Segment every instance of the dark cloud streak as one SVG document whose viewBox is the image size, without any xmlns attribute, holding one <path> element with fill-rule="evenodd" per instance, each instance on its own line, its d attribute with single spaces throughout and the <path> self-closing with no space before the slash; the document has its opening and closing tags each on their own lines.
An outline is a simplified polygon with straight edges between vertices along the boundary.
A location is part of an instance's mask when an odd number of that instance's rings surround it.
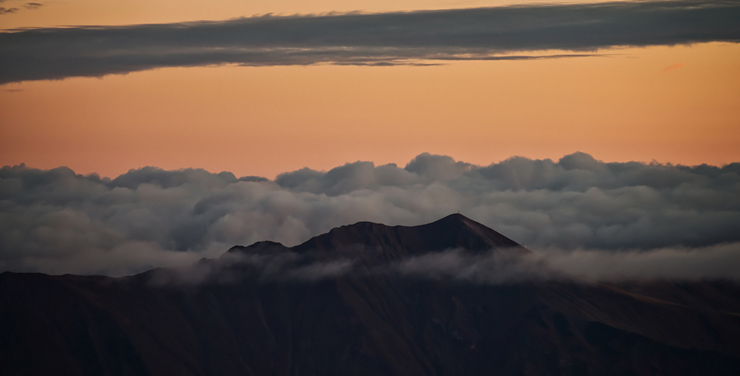
<svg viewBox="0 0 740 376">
<path fill-rule="evenodd" d="M 216 22 L 196 22 L 175 24 L 85 27 L 25 30 L 0 34 L 0 83 L 126 73 L 162 67 L 238 64 L 248 66 L 331 64 L 350 65 L 378 65 L 425 64 L 429 61 L 519 59 L 544 58 L 536 55 L 497 56 L 504 53 L 556 50 L 583 52 L 618 46 L 644 46 L 686 44 L 715 41 L 740 42 L 740 1 L 726 1 L 674 1 L 525 6 L 372 14 L 352 14 L 323 16 L 255 17 Z M 559 54 L 550 57 L 567 57 L 575 54 Z"/>
</svg>

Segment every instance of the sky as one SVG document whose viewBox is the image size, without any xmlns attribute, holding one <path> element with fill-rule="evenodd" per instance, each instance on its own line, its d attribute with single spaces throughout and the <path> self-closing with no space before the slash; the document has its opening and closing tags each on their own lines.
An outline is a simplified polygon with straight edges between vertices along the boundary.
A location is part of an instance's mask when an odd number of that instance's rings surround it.
<svg viewBox="0 0 740 376">
<path fill-rule="evenodd" d="M 113 178 L 135 167 L 154 166 L 167 169 L 194 168 L 270 177 L 304 167 L 324 170 L 356 160 L 403 164 L 422 152 L 450 155 L 468 162 L 484 165 L 517 155 L 533 158 L 558 158 L 576 151 L 586 152 L 602 160 L 721 165 L 740 160 L 740 48 L 736 23 L 739 2 L 689 2 L 629 3 L 530 7 L 498 1 L 318 1 L 101 1 L 65 0 L 33 2 L 3 0 L 0 21 L 2 50 L 0 86 L 0 163 L 47 169 L 65 165 L 80 173 L 96 173 Z"/>
<path fill-rule="evenodd" d="M 561 252 L 622 251 L 696 252 L 718 246 L 724 258 L 739 240 L 738 216 L 740 139 L 740 1 L 544 2 L 472 0 L 340 1 L 0 0 L 0 167 L 0 266 L 0 270 L 124 274 L 155 266 L 180 264 L 217 254 L 233 244 L 273 239 L 293 246 L 334 226 L 365 220 L 408 225 L 421 224 L 462 209 L 473 218 L 525 244 Z"/>
</svg>

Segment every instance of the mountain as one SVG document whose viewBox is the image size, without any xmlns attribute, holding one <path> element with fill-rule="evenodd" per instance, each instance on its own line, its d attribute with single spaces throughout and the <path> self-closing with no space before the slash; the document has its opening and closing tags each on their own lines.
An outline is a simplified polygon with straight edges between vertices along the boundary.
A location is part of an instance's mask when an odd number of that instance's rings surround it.
<svg viewBox="0 0 740 376">
<path fill-rule="evenodd" d="M 491 229 L 460 214 L 453 214 L 434 222 L 419 226 L 390 226 L 369 222 L 362 222 L 333 229 L 327 233 L 315 237 L 297 246 L 290 248 L 274 242 L 258 242 L 248 247 L 238 246 L 232 247 L 228 252 L 232 254 L 272 254 L 282 252 L 290 252 L 321 260 L 351 257 L 366 265 L 374 265 L 401 260 L 405 258 L 452 249 L 462 249 L 472 253 L 481 253 L 494 250 L 523 254 L 530 252 L 512 240 Z"/>
<path fill-rule="evenodd" d="M 416 257 L 424 257 L 452 249 L 472 255 L 497 254 L 525 255 L 530 251 L 491 229 L 458 214 L 419 227 L 391 226 L 365 222 L 337 228 L 292 248 L 270 241 L 234 247 L 217 260 L 204 260 L 186 270 L 159 269 L 123 278 L 12 273 L 0 273 L 0 375 L 572 375 L 740 375 L 740 285 L 726 281 L 678 282 L 627 282 L 611 285 L 572 281 L 538 281 L 493 285 L 478 284 L 445 278 L 425 278 L 390 272 L 388 266 Z"/>
</svg>

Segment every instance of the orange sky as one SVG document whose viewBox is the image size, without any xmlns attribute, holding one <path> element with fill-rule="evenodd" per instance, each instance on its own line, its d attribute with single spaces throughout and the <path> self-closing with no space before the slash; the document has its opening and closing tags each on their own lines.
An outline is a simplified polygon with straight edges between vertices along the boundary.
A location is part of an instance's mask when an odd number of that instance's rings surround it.
<svg viewBox="0 0 740 376">
<path fill-rule="evenodd" d="M 278 173 L 305 167 L 325 169 L 357 160 L 404 164 L 421 152 L 444 154 L 472 163 L 487 164 L 515 155 L 554 159 L 578 150 L 607 161 L 641 160 L 689 164 L 723 164 L 740 160 L 740 44 L 711 43 L 689 46 L 637 48 L 600 51 L 611 56 L 522 61 L 458 62 L 432 67 L 352 67 L 344 66 L 171 68 L 114 76 L 17 83 L 0 86 L 0 165 L 24 164 L 47 169 L 65 164 L 79 173 L 95 172 L 112 177 L 131 169 L 149 165 L 170 169 L 199 166 L 211 171 L 231 171 L 238 175 L 274 176 Z M 168 17 L 163 9 L 121 19 L 120 23 L 165 22 L 189 19 L 191 13 Z M 58 2 L 45 8 L 20 11 L 12 17 L 39 12 L 37 24 L 26 20 L 26 25 L 56 24 L 44 15 Z M 74 22 L 60 15 L 59 23 L 94 23 L 92 16 Z M 99 23 L 117 23 L 104 12 Z M 3 28 L 19 27 L 6 19 L 0 19 Z M 201 18 L 222 15 L 214 10 Z M 497 4 L 477 2 L 473 6 Z"/>
<path fill-rule="evenodd" d="M 548 3 L 574 3 L 566 0 L 543 1 L 535 0 L 310 0 L 208 0 L 122 0 L 32 0 L 44 5 L 35 9 L 27 9 L 24 5 L 29 0 L 6 0 L 1 5 L 6 8 L 19 8 L 15 13 L 0 16 L 0 29 L 80 25 L 118 25 L 148 23 L 162 23 L 203 20 L 219 20 L 268 14 L 281 15 L 304 14 L 321 14 L 333 12 L 376 12 L 484 7 L 517 4 Z M 599 0 L 580 1 L 580 3 L 589 3 L 604 2 Z"/>
</svg>

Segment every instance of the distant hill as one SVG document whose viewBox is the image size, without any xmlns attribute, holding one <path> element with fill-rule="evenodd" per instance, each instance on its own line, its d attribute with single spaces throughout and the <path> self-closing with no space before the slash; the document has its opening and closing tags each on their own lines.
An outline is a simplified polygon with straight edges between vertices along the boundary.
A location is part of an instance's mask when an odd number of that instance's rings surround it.
<svg viewBox="0 0 740 376">
<path fill-rule="evenodd" d="M 380 271 L 379 267 L 413 257 L 454 249 L 473 254 L 492 252 L 526 254 L 530 251 L 495 231 L 457 213 L 421 227 L 389 226 L 366 222 L 337 228 L 292 248 L 271 241 L 233 247 L 218 260 L 204 260 L 188 269 L 157 269 L 134 276 L 118 277 L 0 273 L 0 375 L 531 375 L 740 375 L 740 286 L 732 282 L 625 282 L 618 285 L 556 281 L 485 285 L 442 279 L 419 278 Z M 316 273 L 320 278 L 280 278 L 287 269 Z M 269 264 L 259 260 L 281 260 Z"/>
</svg>

